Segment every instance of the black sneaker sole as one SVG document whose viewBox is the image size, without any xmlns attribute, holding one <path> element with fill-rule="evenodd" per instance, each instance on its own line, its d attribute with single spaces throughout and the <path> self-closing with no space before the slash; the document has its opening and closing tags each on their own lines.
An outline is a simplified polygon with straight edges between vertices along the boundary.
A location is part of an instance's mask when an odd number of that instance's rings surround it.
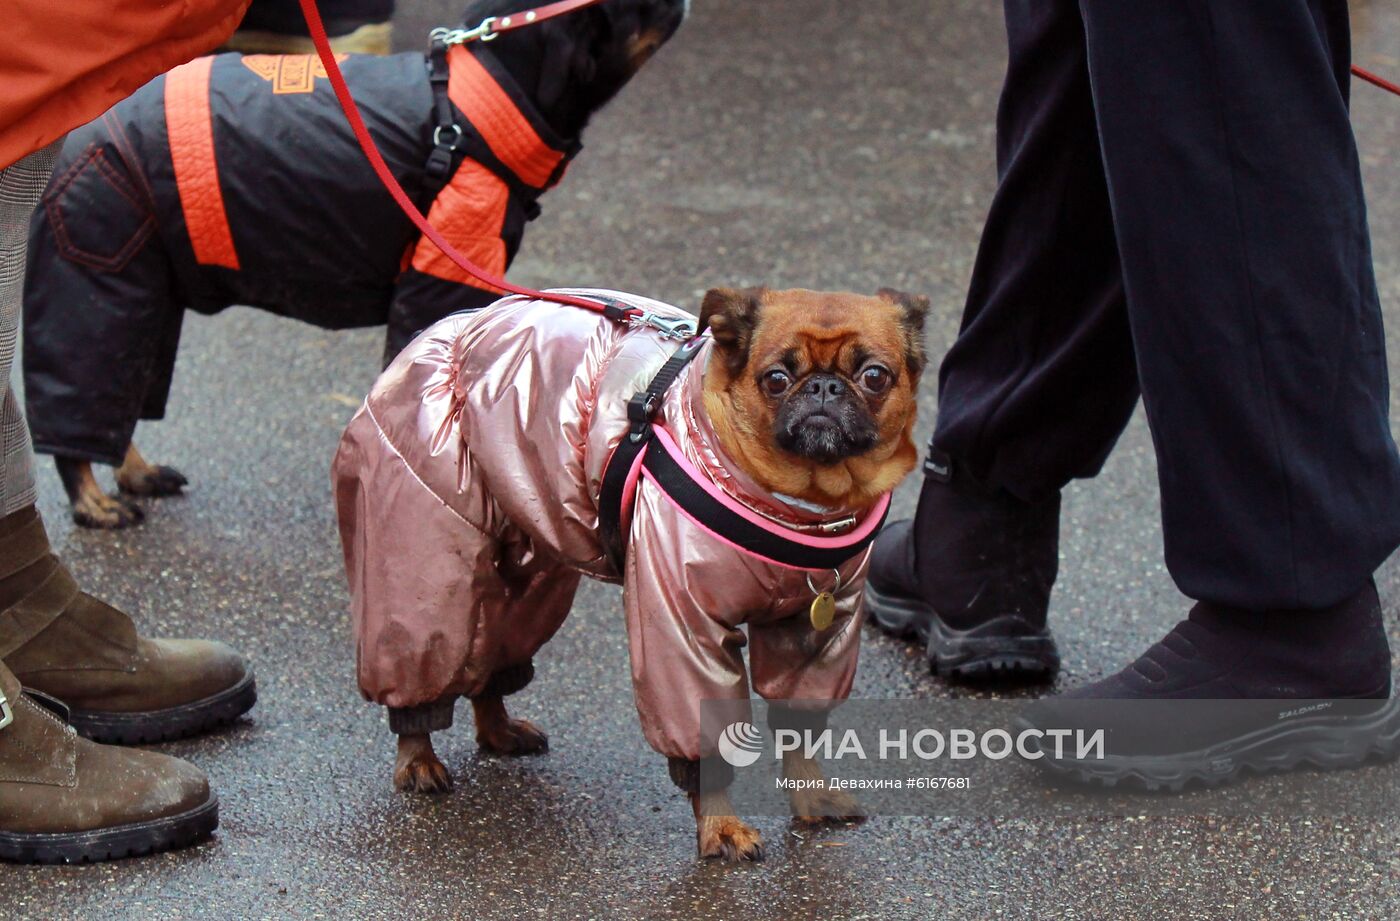
<svg viewBox="0 0 1400 921">
<path fill-rule="evenodd" d="M 999 618 L 969 630 L 960 630 L 947 625 L 932 607 L 918 599 L 881 592 L 868 582 L 864 596 L 872 620 L 882 631 L 899 638 L 916 639 L 925 645 L 925 656 L 932 672 L 950 680 L 976 684 L 1024 684 L 1050 682 L 1058 672 L 1060 661 L 1056 645 L 1048 630 L 1028 631 L 1024 622 L 1014 618 Z"/>
<path fill-rule="evenodd" d="M 187 812 L 159 819 L 88 831 L 65 833 L 24 833 L 0 831 L 0 860 L 31 864 L 86 863 L 146 855 L 186 847 L 207 839 L 218 826 L 218 800 L 212 793 L 208 802 Z"/>
<path fill-rule="evenodd" d="M 96 742 L 107 744 L 148 744 L 177 740 L 230 724 L 253 707 L 258 699 L 254 675 L 250 672 L 242 681 L 223 691 L 204 699 L 162 710 L 133 712 L 119 712 L 70 709 L 69 722 L 82 735 Z"/>
<path fill-rule="evenodd" d="M 1033 762 L 1038 768 L 1057 778 L 1095 787 L 1178 792 L 1189 786 L 1215 787 L 1235 782 L 1248 772 L 1257 774 L 1280 773 L 1308 767 L 1323 770 L 1356 768 L 1372 760 L 1389 762 L 1400 755 L 1400 699 L 1391 698 L 1372 717 L 1339 719 L 1323 717 L 1279 726 L 1269 726 L 1210 747 L 1189 752 L 1147 756 L 1112 756 L 1091 760 L 1043 757 Z M 1023 717 L 1017 724 L 1022 728 L 1033 728 Z"/>
</svg>

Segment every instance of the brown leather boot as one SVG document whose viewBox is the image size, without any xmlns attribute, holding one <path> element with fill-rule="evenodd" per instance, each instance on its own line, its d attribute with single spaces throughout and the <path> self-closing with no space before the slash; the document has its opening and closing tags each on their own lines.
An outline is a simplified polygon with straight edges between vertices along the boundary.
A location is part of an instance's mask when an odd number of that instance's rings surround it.
<svg viewBox="0 0 1400 921">
<path fill-rule="evenodd" d="M 209 836 L 218 825 L 218 804 L 203 773 L 188 762 L 153 752 L 100 745 L 81 738 L 61 718 L 62 705 L 21 693 L 21 683 L 0 663 L 0 859 L 31 863 L 82 862 L 145 854 L 189 845 Z"/>
<path fill-rule="evenodd" d="M 23 684 L 62 701 L 70 708 L 72 725 L 83 735 L 101 742 L 146 743 L 180 738 L 226 724 L 251 708 L 257 699 L 252 671 L 238 653 L 221 643 L 198 640 L 156 640 L 140 637 L 129 616 L 80 591 L 68 571 L 52 553 L 41 520 L 33 505 L 0 519 L 0 656 Z"/>
</svg>

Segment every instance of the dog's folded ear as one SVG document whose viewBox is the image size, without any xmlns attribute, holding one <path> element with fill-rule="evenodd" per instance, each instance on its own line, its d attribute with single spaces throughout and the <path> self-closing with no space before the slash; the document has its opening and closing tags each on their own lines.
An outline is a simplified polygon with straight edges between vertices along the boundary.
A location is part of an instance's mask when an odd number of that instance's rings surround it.
<svg viewBox="0 0 1400 921">
<path fill-rule="evenodd" d="M 907 364 L 911 372 L 916 375 L 922 372 L 926 359 L 924 340 L 925 319 L 930 308 L 930 299 L 925 296 L 913 295 L 890 288 L 880 288 L 877 293 L 878 297 L 897 305 L 903 309 L 903 318 L 907 339 Z"/>
<path fill-rule="evenodd" d="M 732 376 L 738 374 L 747 363 L 748 353 L 753 333 L 758 323 L 764 288 L 754 287 L 742 289 L 718 288 L 709 290 L 703 299 L 699 322 L 699 331 L 709 330 Z"/>
</svg>

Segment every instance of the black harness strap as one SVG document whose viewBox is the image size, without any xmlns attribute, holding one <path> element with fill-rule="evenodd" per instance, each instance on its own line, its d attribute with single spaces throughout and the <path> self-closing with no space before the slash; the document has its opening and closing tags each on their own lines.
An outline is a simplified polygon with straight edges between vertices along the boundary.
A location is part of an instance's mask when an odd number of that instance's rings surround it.
<svg viewBox="0 0 1400 921">
<path fill-rule="evenodd" d="M 692 478 L 666 450 L 647 451 L 642 463 L 669 498 L 706 528 L 749 553 L 780 564 L 799 569 L 836 569 L 861 552 L 873 541 L 888 512 L 887 503 L 879 523 L 857 542 L 831 547 L 817 547 L 787 539 L 758 525 L 724 505 Z"/>
<path fill-rule="evenodd" d="M 605 552 L 619 574 L 624 570 L 626 541 L 621 529 L 624 499 L 629 475 L 639 455 L 645 451 L 652 435 L 652 424 L 665 392 L 704 345 L 705 339 L 697 335 L 682 344 L 664 364 L 645 389 L 635 394 L 628 402 L 629 431 L 620 441 L 606 467 L 600 489 L 599 512 L 599 529 L 601 541 Z"/>
<path fill-rule="evenodd" d="M 454 169 L 455 153 L 463 139 L 463 129 L 456 121 L 448 90 L 450 76 L 447 56 L 449 47 L 436 31 L 430 37 L 427 65 L 430 86 L 433 95 L 434 117 L 433 148 L 425 164 L 425 183 L 431 202 L 449 181 Z"/>
</svg>

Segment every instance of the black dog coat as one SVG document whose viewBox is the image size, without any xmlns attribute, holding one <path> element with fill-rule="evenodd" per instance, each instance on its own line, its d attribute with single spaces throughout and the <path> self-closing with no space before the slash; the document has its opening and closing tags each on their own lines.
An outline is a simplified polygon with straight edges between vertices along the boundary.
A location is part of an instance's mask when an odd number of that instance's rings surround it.
<svg viewBox="0 0 1400 921">
<path fill-rule="evenodd" d="M 386 362 L 418 332 L 445 315 L 497 300 L 420 236 L 382 188 L 357 145 L 315 56 L 224 55 L 193 61 L 151 82 L 97 121 L 70 134 L 32 227 L 24 308 L 24 372 L 28 416 L 38 452 L 119 464 L 139 420 L 163 417 L 184 308 L 212 314 L 234 304 L 251 305 L 329 329 L 388 324 Z M 438 113 L 426 55 L 347 56 L 342 66 L 372 134 L 397 179 L 453 245 L 493 273 L 505 273 L 542 192 L 556 182 L 579 145 L 556 138 L 524 94 L 485 48 L 456 46 L 447 55 L 449 78 Z M 437 127 L 449 117 L 464 130 L 448 165 L 436 182 L 427 167 Z M 445 147 L 456 133 L 438 132 Z"/>
</svg>

